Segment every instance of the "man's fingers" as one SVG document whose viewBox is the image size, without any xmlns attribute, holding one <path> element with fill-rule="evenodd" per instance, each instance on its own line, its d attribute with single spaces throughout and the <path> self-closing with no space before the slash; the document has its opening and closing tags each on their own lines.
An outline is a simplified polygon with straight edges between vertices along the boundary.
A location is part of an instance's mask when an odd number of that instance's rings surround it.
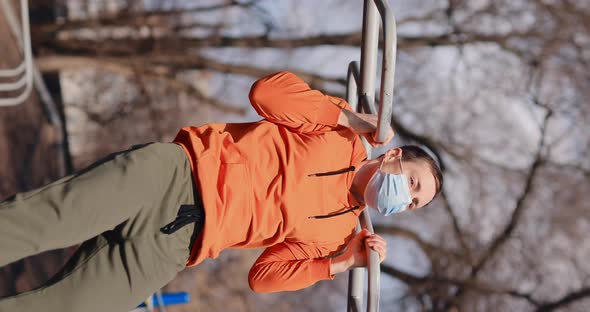
<svg viewBox="0 0 590 312">
<path fill-rule="evenodd" d="M 368 230 L 364 229 L 355 235 L 357 236 L 353 237 L 358 240 L 362 243 L 364 241 L 369 237 L 372 235 Z"/>
<path fill-rule="evenodd" d="M 367 237 L 372 235 L 367 229 L 363 229 L 357 234 L 360 235 L 362 237 Z"/>
<path fill-rule="evenodd" d="M 369 234 L 367 238 L 365 238 L 369 241 L 376 241 L 381 242 L 385 244 L 386 244 L 386 242 L 384 238 L 376 234 Z"/>
<path fill-rule="evenodd" d="M 393 130 L 390 128 L 388 132 L 387 136 L 383 142 L 379 142 L 375 140 L 376 132 L 375 132 L 365 135 L 365 137 L 370 145 L 373 147 L 380 147 L 385 145 L 389 143 L 393 138 L 395 134 Z"/>
<path fill-rule="evenodd" d="M 386 243 L 383 241 L 373 239 L 371 240 L 367 240 L 366 242 L 369 247 L 373 247 L 382 249 L 386 249 Z"/>
<path fill-rule="evenodd" d="M 377 244 L 370 246 L 371 249 L 375 251 L 379 254 L 380 262 L 381 262 L 385 259 L 386 253 L 386 249 L 383 245 Z"/>
<path fill-rule="evenodd" d="M 366 239 L 371 240 L 373 240 L 381 242 L 384 244 L 386 244 L 386 242 L 384 238 L 379 235 L 375 234 L 370 234 L 372 235 L 368 238 Z"/>
<path fill-rule="evenodd" d="M 386 142 L 378 142 L 373 139 L 372 134 L 371 135 L 367 135 L 366 138 L 369 144 L 373 147 L 380 147 L 386 144 Z"/>
<path fill-rule="evenodd" d="M 377 251 L 385 250 L 387 248 L 382 244 L 377 243 L 371 242 L 373 243 L 368 243 L 368 246 L 372 249 L 376 250 Z"/>
<path fill-rule="evenodd" d="M 369 248 L 378 252 L 380 260 L 380 262 L 383 262 L 386 256 L 387 247 L 387 243 L 386 242 L 381 236 L 374 234 L 372 234 L 372 235 L 366 238 L 366 243 Z"/>
</svg>

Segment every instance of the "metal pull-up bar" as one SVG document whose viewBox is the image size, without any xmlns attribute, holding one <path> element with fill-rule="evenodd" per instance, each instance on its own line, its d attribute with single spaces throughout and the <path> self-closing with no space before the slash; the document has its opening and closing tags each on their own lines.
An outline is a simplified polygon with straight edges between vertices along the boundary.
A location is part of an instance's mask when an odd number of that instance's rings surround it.
<svg viewBox="0 0 590 312">
<path fill-rule="evenodd" d="M 364 0 L 360 78 L 357 62 L 351 62 L 348 69 L 347 82 L 347 100 L 353 109 L 373 114 L 378 114 L 378 122 L 375 140 L 382 143 L 387 137 L 391 122 L 397 41 L 395 19 L 393 12 L 385 0 Z M 380 282 L 380 264 L 378 252 L 369 249 L 368 258 L 369 284 L 368 293 L 367 312 L 379 312 Z M 364 268 L 354 268 L 349 275 L 349 283 L 348 312 L 361 312 L 363 305 L 363 290 Z M 375 82 L 377 75 L 377 66 L 379 35 L 379 25 L 378 12 L 381 18 L 383 38 L 383 52 L 381 74 L 381 82 L 379 102 L 379 110 L 375 106 Z M 366 208 L 360 218 L 360 224 L 357 228 L 357 233 L 361 227 L 374 233 L 368 210 Z M 363 139 L 364 147 L 369 151 L 371 146 Z M 357 91 L 360 81 L 360 97 Z"/>
</svg>

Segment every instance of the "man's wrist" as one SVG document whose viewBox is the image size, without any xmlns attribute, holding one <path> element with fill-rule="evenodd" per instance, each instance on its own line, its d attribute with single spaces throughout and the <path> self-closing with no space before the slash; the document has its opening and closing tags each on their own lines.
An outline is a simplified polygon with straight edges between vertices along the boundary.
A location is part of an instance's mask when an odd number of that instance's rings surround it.
<svg viewBox="0 0 590 312">
<path fill-rule="evenodd" d="M 351 113 L 349 110 L 342 108 L 338 117 L 338 122 L 337 120 L 338 125 L 348 128 L 351 128 L 350 123 L 349 113 Z"/>
<path fill-rule="evenodd" d="M 354 132 L 358 134 L 371 133 L 376 130 L 376 125 L 368 120 L 375 117 L 369 114 L 361 114 L 342 108 L 338 120 L 338 125 L 349 128 Z"/>
<path fill-rule="evenodd" d="M 333 275 L 339 273 L 348 271 L 352 266 L 352 258 L 345 256 L 345 254 L 343 254 L 338 256 L 331 259 L 330 266 L 330 274 Z"/>
</svg>

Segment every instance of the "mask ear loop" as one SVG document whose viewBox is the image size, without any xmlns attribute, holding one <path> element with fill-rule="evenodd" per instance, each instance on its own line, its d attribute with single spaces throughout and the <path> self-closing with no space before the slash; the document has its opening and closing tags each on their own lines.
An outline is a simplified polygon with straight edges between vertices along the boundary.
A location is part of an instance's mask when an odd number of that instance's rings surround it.
<svg viewBox="0 0 590 312">
<path fill-rule="evenodd" d="M 402 161 L 402 156 L 397 156 L 399 157 L 395 157 L 399 159 L 400 167 L 400 172 L 401 170 L 400 174 L 404 174 L 403 166 Z M 385 158 L 384 156 L 380 164 L 379 170 L 382 171 L 382 167 L 385 160 Z"/>
<path fill-rule="evenodd" d="M 404 172 L 403 168 L 402 157 L 400 156 L 399 158 L 401 174 L 402 174 L 404 178 L 407 178 L 403 172 Z M 408 207 L 412 204 L 411 202 L 405 207 L 404 211 L 408 209 L 410 208 Z M 409 187 L 409 181 L 408 183 L 408 189 Z"/>
<path fill-rule="evenodd" d="M 402 156 L 399 156 L 400 170 L 402 175 L 403 174 L 404 174 L 402 159 Z"/>
</svg>

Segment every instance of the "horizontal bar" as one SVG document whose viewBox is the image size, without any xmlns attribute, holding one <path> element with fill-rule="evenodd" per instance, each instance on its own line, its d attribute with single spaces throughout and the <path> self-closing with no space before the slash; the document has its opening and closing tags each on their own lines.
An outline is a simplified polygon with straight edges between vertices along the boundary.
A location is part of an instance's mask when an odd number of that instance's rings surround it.
<svg viewBox="0 0 590 312">
<path fill-rule="evenodd" d="M 363 17 L 362 39 L 361 58 L 361 83 L 360 85 L 361 89 L 360 102 L 363 107 L 367 106 L 374 106 L 375 98 L 375 85 L 377 65 L 378 47 L 379 29 L 378 10 L 372 0 L 364 0 Z M 371 111 L 365 111 L 371 113 Z"/>
<path fill-rule="evenodd" d="M 380 284 L 380 262 L 378 253 L 367 246 L 366 247 L 368 251 L 368 270 L 369 274 L 368 279 L 368 292 L 367 311 L 372 312 L 379 312 Z M 367 229 L 370 233 L 374 233 L 374 229 L 370 217 L 368 209 L 365 209 L 360 217 L 361 226 Z M 368 151 L 371 147 L 367 141 L 363 138 L 361 138 L 363 144 Z M 375 110 L 374 106 L 372 109 Z"/>
<path fill-rule="evenodd" d="M 349 273 L 349 288 L 348 305 L 347 312 L 362 312 L 363 303 L 363 285 L 364 285 L 363 281 L 365 278 L 365 268 L 353 268 Z"/>
<path fill-rule="evenodd" d="M 393 92 L 395 73 L 397 39 L 396 32 L 395 17 L 387 2 L 383 0 L 364 0 L 361 60 L 361 87 L 359 100 L 352 97 L 358 93 L 357 84 L 358 80 L 354 75 L 354 63 L 349 64 L 347 79 L 347 98 L 355 110 L 378 115 L 377 130 L 374 135 L 375 142 L 384 142 L 391 127 L 391 120 L 393 101 Z M 379 255 L 376 251 L 370 250 L 367 245 L 368 254 L 369 288 L 367 311 L 374 312 L 379 312 L 380 282 L 380 266 Z M 379 109 L 377 110 L 375 104 L 375 90 L 376 68 L 378 52 L 379 27 L 377 13 L 380 13 L 383 32 L 383 53 L 381 71 L 381 82 L 379 102 Z M 358 275 L 351 271 L 349 282 L 349 294 L 348 311 L 358 311 L 362 305 L 362 295 L 358 295 L 358 288 L 361 283 L 358 279 Z M 372 233 L 374 232 L 368 209 L 365 209 L 360 217 L 361 225 Z M 370 151 L 371 147 L 366 140 L 361 138 L 366 150 Z"/>
<path fill-rule="evenodd" d="M 360 77 L 359 72 L 358 64 L 355 60 L 349 63 L 347 74 L 347 84 L 346 95 L 347 101 L 351 107 L 353 111 L 357 111 L 358 107 L 358 85 Z"/>
<path fill-rule="evenodd" d="M 366 244 L 366 249 L 369 250 L 368 257 L 368 266 L 369 278 L 368 276 L 369 283 L 368 290 L 367 311 L 372 312 L 379 312 L 380 284 L 380 261 L 378 252 L 371 249 Z M 374 232 L 368 209 L 365 209 L 362 214 L 360 219 L 361 221 L 361 225 L 365 228 L 371 233 L 375 233 Z"/>
<path fill-rule="evenodd" d="M 382 64 L 381 83 L 379 103 L 378 121 L 377 130 L 375 138 L 376 142 L 384 142 L 388 135 L 391 127 L 391 120 L 393 101 L 394 78 L 395 74 L 397 37 L 396 34 L 396 24 L 394 15 L 387 1 L 381 0 L 374 0 L 382 19 L 383 39 L 383 51 Z"/>
<path fill-rule="evenodd" d="M 16 81 L 12 82 L 0 82 L 0 92 L 13 91 L 15 91 L 22 88 L 27 82 L 27 75 L 24 75 Z"/>
<path fill-rule="evenodd" d="M 363 290 L 364 268 L 356 268 L 349 271 L 347 312 L 361 312 L 363 305 Z M 346 95 L 347 101 L 351 106 L 351 107 L 355 112 L 358 108 L 358 88 L 359 76 L 358 63 L 354 61 L 349 63 L 347 74 L 347 86 Z M 360 232 L 360 225 L 357 225 L 356 233 Z"/>
<path fill-rule="evenodd" d="M 30 30 L 28 6 L 27 0 L 21 0 L 21 8 L 22 36 L 20 35 L 18 27 L 16 23 L 11 23 L 11 28 L 17 39 L 21 39 L 23 44 L 22 48 L 24 57 L 25 69 L 25 88 L 21 94 L 8 98 L 0 98 L 0 106 L 13 106 L 18 105 L 25 101 L 29 96 L 33 88 L 33 74 L 32 57 L 30 35 Z M 9 20 L 14 20 L 13 11 L 12 9 L 5 9 L 10 7 L 9 1 L 2 1 L 5 14 Z"/>
<path fill-rule="evenodd" d="M 8 69 L 0 69 L 0 78 L 9 78 L 21 75 L 25 69 L 26 64 L 27 63 L 23 61 L 16 67 Z"/>
</svg>

